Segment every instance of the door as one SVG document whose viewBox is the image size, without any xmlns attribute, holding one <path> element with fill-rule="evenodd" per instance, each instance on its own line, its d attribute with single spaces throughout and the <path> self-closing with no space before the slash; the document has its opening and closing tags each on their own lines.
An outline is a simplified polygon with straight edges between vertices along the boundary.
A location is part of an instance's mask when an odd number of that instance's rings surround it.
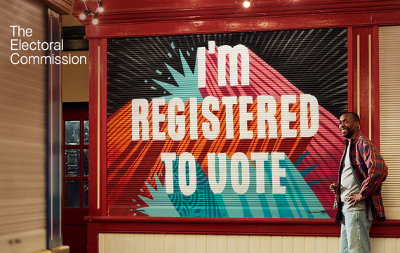
<svg viewBox="0 0 400 253">
<path fill-rule="evenodd" d="M 87 253 L 87 222 L 84 221 L 84 217 L 88 215 L 88 178 L 89 166 L 88 162 L 89 146 L 89 131 L 88 110 L 76 109 L 65 109 L 63 113 L 63 151 L 64 155 L 63 186 L 63 214 L 62 218 L 63 224 L 63 243 L 70 246 L 70 252 L 77 253 Z"/>
</svg>

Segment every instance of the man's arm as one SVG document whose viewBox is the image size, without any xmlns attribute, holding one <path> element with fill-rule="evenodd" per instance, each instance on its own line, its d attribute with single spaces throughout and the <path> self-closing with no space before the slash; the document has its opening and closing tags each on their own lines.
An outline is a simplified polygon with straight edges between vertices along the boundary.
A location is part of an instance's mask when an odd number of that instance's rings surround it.
<svg viewBox="0 0 400 253">
<path fill-rule="evenodd" d="M 386 165 L 381 155 L 377 149 L 373 144 L 372 146 L 369 142 L 367 143 L 361 143 L 357 148 L 364 161 L 364 163 L 368 169 L 368 174 L 366 179 L 362 182 L 361 189 L 360 193 L 356 194 L 350 194 L 348 199 L 348 203 L 354 207 L 361 201 L 367 197 L 379 187 L 386 178 L 388 173 Z"/>
<path fill-rule="evenodd" d="M 368 175 L 366 179 L 362 182 L 362 186 L 360 194 L 364 199 L 368 196 L 378 188 L 386 178 L 388 174 L 387 167 L 381 155 L 375 146 L 369 143 L 362 143 L 365 144 L 360 147 L 360 155 L 362 155 L 365 164 L 368 169 Z"/>
</svg>

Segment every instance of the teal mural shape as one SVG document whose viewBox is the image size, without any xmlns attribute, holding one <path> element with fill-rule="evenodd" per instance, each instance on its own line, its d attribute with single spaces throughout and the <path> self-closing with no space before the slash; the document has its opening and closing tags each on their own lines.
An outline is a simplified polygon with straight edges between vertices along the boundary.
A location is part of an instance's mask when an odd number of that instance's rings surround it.
<svg viewBox="0 0 400 253">
<path fill-rule="evenodd" d="M 203 99 L 203 98 L 198 88 L 198 59 L 196 58 L 196 66 L 193 73 L 182 53 L 179 48 L 180 57 L 184 73 L 183 75 L 173 68 L 166 63 L 164 63 L 175 80 L 178 86 L 160 81 L 155 79 L 151 79 L 161 86 L 170 93 L 173 95 L 164 96 L 165 103 L 169 102 L 172 98 L 176 97 L 180 97 L 184 103 L 190 98 L 197 98 L 197 103 L 200 103 Z"/>
</svg>

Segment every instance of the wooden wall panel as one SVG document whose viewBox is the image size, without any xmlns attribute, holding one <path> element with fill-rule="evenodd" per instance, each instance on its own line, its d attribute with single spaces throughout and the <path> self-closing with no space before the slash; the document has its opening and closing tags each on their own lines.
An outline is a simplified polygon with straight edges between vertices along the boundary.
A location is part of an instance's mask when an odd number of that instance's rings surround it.
<svg viewBox="0 0 400 253">
<path fill-rule="evenodd" d="M 46 179 L 45 175 L 46 127 L 46 66 L 38 64 L 12 64 L 10 58 L 12 53 L 29 56 L 43 56 L 46 51 L 14 51 L 10 50 L 11 39 L 20 39 L 27 42 L 40 41 L 46 41 L 45 4 L 35 1 L 15 0 L 2 2 L 2 11 L 0 17 L 0 72 L 0 178 L 0 252 L 31 252 L 46 248 L 45 209 L 46 205 L 45 194 Z M 13 37 L 13 30 L 10 25 L 32 29 L 32 37 Z M 15 61 L 20 57 L 13 57 Z"/>
<path fill-rule="evenodd" d="M 389 174 L 382 188 L 382 192 L 386 213 L 387 219 L 400 219 L 400 195 L 398 195 L 400 175 L 400 134 L 400 102 L 399 98 L 400 90 L 400 26 L 388 26 L 379 28 L 379 74 L 380 126 L 380 150 L 387 164 L 389 170 Z"/>
<path fill-rule="evenodd" d="M 67 56 L 71 55 L 71 57 L 75 56 L 80 57 L 86 57 L 87 61 L 86 64 L 82 63 L 76 65 L 72 64 L 62 65 L 62 102 L 89 102 L 89 65 L 88 58 L 89 60 L 89 55 L 88 51 L 65 51 L 62 56 Z"/>
<path fill-rule="evenodd" d="M 193 235 L 173 234 L 165 235 L 159 234 L 155 235 L 151 234 L 111 234 L 99 234 L 99 253 L 140 253 L 144 252 L 155 253 L 183 252 L 194 253 L 204 252 L 205 253 L 213 253 L 215 252 L 222 253 L 226 252 L 255 253 L 339 253 L 339 237 L 299 237 L 277 236 L 240 236 L 234 235 L 230 236 L 222 235 Z M 372 253 L 393 253 L 400 252 L 400 238 L 371 238 L 371 243 Z M 117 244 L 125 245 L 125 248 L 118 248 Z"/>
</svg>

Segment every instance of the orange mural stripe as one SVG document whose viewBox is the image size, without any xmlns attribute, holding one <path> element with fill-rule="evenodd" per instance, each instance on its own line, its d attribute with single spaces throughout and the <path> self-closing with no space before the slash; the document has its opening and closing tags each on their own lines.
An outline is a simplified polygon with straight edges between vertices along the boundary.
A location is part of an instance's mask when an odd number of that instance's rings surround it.
<svg viewBox="0 0 400 253">
<path fill-rule="evenodd" d="M 118 146 L 116 145 L 107 147 L 108 150 L 111 149 L 115 150 L 114 153 L 108 152 L 107 156 L 109 160 L 107 164 L 112 164 L 130 144 L 132 142 L 131 137 L 127 138 L 127 136 L 132 134 L 132 132 L 128 130 L 126 135 L 124 135 L 124 142 L 121 141 Z M 150 102 L 150 107 L 148 119 L 149 125 L 149 130 L 153 129 L 152 128 L 152 125 L 151 110 L 152 107 L 151 104 Z M 136 146 L 135 144 L 134 150 L 136 150 L 142 143 L 142 139 L 140 139 L 137 144 Z M 129 121 L 133 120 L 130 116 Z M 141 138 L 143 134 L 141 132 L 140 136 Z M 118 138 L 114 137 L 116 140 L 120 140 Z M 150 141 L 152 138 L 151 137 L 150 135 Z M 128 124 L 128 126 L 130 125 L 132 124 Z M 127 120 L 123 121 L 126 122 L 126 121 Z"/>
<path fill-rule="evenodd" d="M 156 172 L 158 176 L 162 169 L 163 171 L 164 165 L 161 160 L 161 154 L 155 159 L 157 159 L 152 169 L 154 171 L 150 171 L 151 178 L 153 178 L 153 177 Z M 164 153 L 170 152 L 171 148 L 172 149 L 174 142 L 168 135 L 167 132 L 166 134 L 166 138 L 164 142 L 163 148 L 162 148 L 161 152 Z M 161 132 L 166 132 L 166 131 L 168 126 L 167 122 L 162 123 Z M 167 105 L 165 105 L 162 111 L 163 115 L 167 113 Z M 147 178 L 146 182 L 147 182 L 153 186 L 154 186 L 155 182 L 154 181 L 148 182 L 149 181 Z"/>
<path fill-rule="evenodd" d="M 186 116 L 188 117 L 185 117 L 185 134 L 183 139 L 179 142 L 178 149 L 177 148 L 178 153 L 182 153 L 186 151 L 186 150 L 189 145 L 190 141 L 190 116 Z M 190 115 L 190 103 L 188 99 L 185 104 L 185 109 L 184 114 L 186 115 Z M 189 127 L 187 127 L 188 125 Z"/>
<path fill-rule="evenodd" d="M 220 139 L 221 140 L 217 140 L 215 144 L 217 147 L 215 151 L 215 153 L 221 153 L 222 150 L 224 146 L 227 141 L 226 134 L 226 110 L 224 115 L 223 113 L 222 120 L 222 125 Z"/>
<path fill-rule="evenodd" d="M 216 153 L 220 147 L 224 145 L 226 138 L 226 134 L 223 133 L 227 130 L 225 128 L 226 124 L 225 111 L 223 110 L 224 106 L 220 102 L 218 114 L 216 115 L 220 122 L 220 130 L 219 134 L 216 139 L 213 140 L 208 151 L 210 153 Z"/>
<path fill-rule="evenodd" d="M 233 157 L 232 156 L 236 151 L 236 150 L 240 143 L 240 140 L 239 135 L 240 137 L 239 128 L 240 124 L 239 123 L 239 105 L 234 105 L 233 108 L 234 129 L 234 138 L 230 144 L 226 153 L 227 153 L 229 157 Z"/>
<path fill-rule="evenodd" d="M 143 141 L 140 139 L 135 146 L 130 152 L 128 156 L 126 156 L 122 162 L 120 162 L 116 169 L 108 176 L 107 181 L 111 181 L 123 166 L 132 156 L 137 150 L 141 145 Z M 146 144 L 145 148 L 143 149 L 142 150 L 141 154 L 143 154 L 143 151 L 148 150 L 151 146 L 153 142 L 152 137 Z M 132 174 L 136 169 L 138 165 L 137 162 L 139 160 L 135 160 L 135 163 L 130 166 L 128 171 L 131 171 Z M 149 130 L 151 133 L 152 125 L 152 120 L 150 116 L 150 111 L 152 110 L 150 109 L 148 118 L 149 124 Z M 125 149 L 118 148 L 118 155 L 114 155 L 114 160 L 118 159 L 119 156 Z M 128 146 L 131 141 L 131 139 L 127 140 L 128 144 Z M 150 108 L 151 108 L 152 108 L 151 104 L 152 104 L 150 101 Z M 111 159 L 110 162 L 112 161 Z M 110 164 L 112 163 L 107 163 Z"/>
<path fill-rule="evenodd" d="M 107 146 L 112 150 L 118 143 L 117 141 L 119 140 L 117 139 L 122 133 L 123 128 L 126 132 L 126 127 L 121 127 L 122 124 L 122 126 L 125 124 L 127 116 L 126 118 L 127 113 L 126 110 L 124 110 L 119 113 L 121 114 L 117 116 L 123 119 L 121 120 L 123 121 L 119 121 L 114 124 L 107 124 L 108 135 L 107 142 Z"/>
<path fill-rule="evenodd" d="M 292 111 L 296 112 L 296 122 L 294 126 L 294 129 L 297 129 L 297 135 L 296 140 L 291 149 L 291 150 L 288 155 L 287 155 L 289 159 L 295 151 L 298 145 L 302 138 L 300 136 L 300 115 L 299 113 L 300 109 L 300 105 L 298 101 L 293 107 L 295 107 Z"/>
<path fill-rule="evenodd" d="M 251 158 L 251 154 L 256 148 L 258 143 L 257 132 L 256 134 L 257 122 L 257 101 L 254 101 L 250 108 L 250 112 L 252 112 L 255 116 L 251 122 L 249 129 L 253 132 L 253 137 L 249 146 L 247 153 L 246 152 L 247 157 Z"/>
<path fill-rule="evenodd" d="M 207 140 L 204 135 L 202 129 L 202 125 L 205 121 L 206 123 L 206 118 L 202 115 L 201 110 L 203 102 L 201 102 L 198 107 L 198 121 L 199 123 L 198 128 L 199 138 L 196 142 L 192 150 L 190 151 L 193 153 L 195 153 L 195 158 L 198 159 L 201 157 L 199 155 L 203 153 L 203 149 L 204 149 L 207 142 Z M 201 167 L 205 166 L 204 165 L 204 160 L 202 161 L 198 161 L 201 162 Z"/>
<path fill-rule="evenodd" d="M 144 156 L 147 152 L 151 146 L 151 142 L 149 141 L 146 145 L 145 147 L 140 153 L 138 157 L 133 164 L 129 168 L 125 173 L 122 178 L 126 178 L 128 180 L 119 181 L 118 185 L 115 187 L 111 193 L 112 194 L 116 192 L 120 192 L 122 188 L 123 190 L 132 177 L 132 176 L 136 170 L 140 163 L 143 159 Z"/>
<path fill-rule="evenodd" d="M 108 182 L 112 181 L 115 176 L 119 171 L 119 170 L 123 168 L 123 164 L 124 166 L 126 163 L 136 151 L 139 147 L 142 142 L 140 141 L 125 157 L 124 155 L 124 158 L 119 164 L 112 172 L 112 173 L 108 175 L 107 179 L 107 183 Z M 146 144 L 147 145 L 150 143 Z M 107 163 L 110 164 L 112 163 Z"/>
<path fill-rule="evenodd" d="M 140 160 L 140 155 L 143 157 L 147 151 L 151 146 L 154 140 L 150 139 L 140 153 L 138 157 L 132 165 L 131 167 L 130 165 L 128 172 L 131 171 L 129 175 L 131 175 L 136 169 L 142 159 L 142 157 Z M 137 150 L 140 146 L 143 141 L 141 140 L 140 140 L 131 151 L 129 155 L 123 160 L 117 168 L 122 168 L 123 164 L 125 164 Z M 113 171 L 114 172 L 109 176 L 108 181 L 109 181 L 113 179 L 116 173 L 114 173 L 117 169 Z M 149 129 L 152 125 L 152 123 L 150 115 L 148 118 L 149 122 Z M 120 170 L 116 171 L 119 172 L 119 171 Z"/>
<path fill-rule="evenodd" d="M 113 129 L 108 128 L 109 137 L 107 139 L 107 157 L 108 161 L 112 163 L 115 159 L 112 158 L 114 157 L 118 157 L 124 149 L 125 150 L 129 145 L 131 140 L 130 138 L 126 138 L 131 132 L 129 128 L 127 127 L 118 127 L 118 125 L 117 125 L 113 128 L 117 127 L 118 132 L 117 132 Z M 128 120 L 124 120 L 125 123 Z"/>
<path fill-rule="evenodd" d="M 276 118 L 278 126 L 277 129 L 277 135 L 278 137 L 271 152 L 277 152 L 279 149 L 280 145 L 282 141 L 282 137 L 281 120 L 281 100 L 279 100 L 279 102 L 277 106 L 277 109 Z"/>
<path fill-rule="evenodd" d="M 140 164 L 140 163 L 143 159 L 144 156 L 150 148 L 153 141 L 148 141 L 145 146 L 141 151 L 138 157 L 125 173 L 122 177 L 128 179 L 126 180 L 120 181 L 116 187 L 112 190 L 111 194 L 113 194 L 122 190 L 120 189 L 124 189 L 132 177 L 132 176 L 136 170 L 136 169 Z M 116 170 L 119 169 L 118 171 L 125 165 L 120 163 Z M 131 157 L 124 159 L 126 164 L 126 161 Z M 109 180 L 113 180 L 112 179 L 115 175 L 113 177 L 109 177 Z"/>
</svg>

